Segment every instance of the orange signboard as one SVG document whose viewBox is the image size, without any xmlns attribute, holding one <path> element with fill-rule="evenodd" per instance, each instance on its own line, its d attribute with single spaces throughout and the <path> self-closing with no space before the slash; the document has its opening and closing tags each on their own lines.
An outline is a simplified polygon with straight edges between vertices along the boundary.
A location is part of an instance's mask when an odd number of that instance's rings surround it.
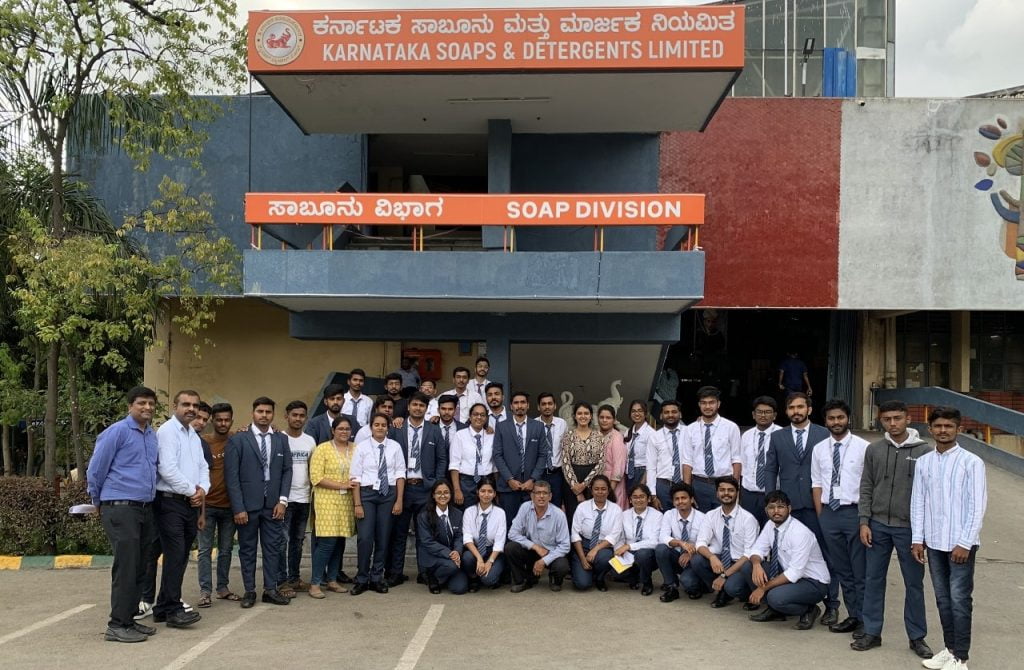
<svg viewBox="0 0 1024 670">
<path fill-rule="evenodd" d="M 288 12 L 256 11 L 249 13 L 248 36 L 248 67 L 252 73 L 299 72 L 375 72 L 464 71 L 742 69 L 744 62 L 744 7 L 740 5 L 719 6 L 598 8 L 533 8 L 481 10 L 297 11 Z"/>
<path fill-rule="evenodd" d="M 251 224 L 362 224 L 548 226 L 553 225 L 577 226 L 654 225 L 695 225 L 704 223 L 704 194 L 450 194 L 374 193 L 370 194 L 324 193 L 247 193 L 245 204 L 245 221 Z"/>
</svg>

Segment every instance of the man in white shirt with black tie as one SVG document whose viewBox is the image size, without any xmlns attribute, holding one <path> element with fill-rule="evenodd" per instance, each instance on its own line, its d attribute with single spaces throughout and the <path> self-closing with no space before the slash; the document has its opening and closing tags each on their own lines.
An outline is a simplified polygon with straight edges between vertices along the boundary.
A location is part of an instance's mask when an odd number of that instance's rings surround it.
<svg viewBox="0 0 1024 670">
<path fill-rule="evenodd" d="M 477 402 L 484 403 L 484 398 L 472 392 L 468 388 L 470 372 L 466 367 L 460 366 L 453 369 L 453 388 L 449 389 L 437 394 L 436 398 L 429 403 L 425 419 L 435 422 L 438 420 L 438 400 L 442 397 L 448 395 L 455 397 L 457 405 L 457 410 L 454 418 L 462 424 L 468 424 L 470 407 Z"/>
<path fill-rule="evenodd" d="M 365 372 L 359 368 L 355 368 L 349 373 L 348 382 L 348 389 L 343 396 L 344 400 L 341 413 L 354 417 L 360 426 L 368 425 L 371 414 L 373 400 L 361 393 L 365 382 Z"/>
<path fill-rule="evenodd" d="M 850 406 L 842 400 L 831 400 L 823 406 L 823 414 L 830 436 L 813 446 L 811 471 L 812 495 L 824 539 L 832 577 L 839 580 L 848 614 L 846 619 L 829 627 L 833 633 L 852 633 L 859 629 L 863 630 L 862 613 L 866 564 L 865 546 L 860 541 L 858 505 L 867 441 L 852 434 L 849 430 Z"/>
<path fill-rule="evenodd" d="M 742 434 L 740 441 L 741 467 L 741 478 L 740 505 L 757 519 L 759 528 L 768 522 L 764 509 L 764 499 L 768 485 L 766 462 L 771 434 L 782 428 L 774 423 L 777 414 L 777 402 L 770 396 L 760 396 L 753 401 L 752 415 L 755 426 Z"/>
<path fill-rule="evenodd" d="M 485 388 L 485 393 L 486 403 L 489 411 L 488 424 L 491 429 L 495 429 L 500 422 L 509 420 L 510 417 L 504 405 L 504 388 L 502 384 L 498 382 L 489 382 Z"/>
<path fill-rule="evenodd" d="M 748 557 L 749 561 L 743 568 L 751 593 L 748 600 L 753 605 L 766 604 L 765 609 L 749 618 L 756 622 L 785 620 L 788 615 L 800 616 L 799 622 L 793 627 L 798 630 L 810 630 L 822 610 L 817 604 L 827 595 L 830 576 L 814 533 L 791 515 L 790 498 L 783 491 L 772 491 L 766 497 L 766 511 L 770 520 L 757 539 Z"/>
<path fill-rule="evenodd" d="M 654 457 L 654 476 L 656 483 L 654 506 L 661 510 L 670 510 L 672 506 L 670 491 L 672 485 L 683 481 L 682 474 L 682 453 L 685 442 L 685 425 L 681 420 L 681 407 L 677 400 L 666 400 L 661 407 L 661 417 L 662 426 L 651 439 L 651 445 L 648 451 L 648 458 Z M 648 467 L 652 467 L 649 462 Z"/>
<path fill-rule="evenodd" d="M 716 480 L 716 490 L 720 506 L 707 513 L 703 528 L 696 541 L 697 554 L 691 562 L 694 571 L 701 581 L 703 588 L 717 594 L 711 604 L 713 608 L 724 607 L 734 599 L 745 600 L 749 597 L 750 590 L 742 570 L 760 531 L 755 518 L 737 504 L 739 485 L 735 478 L 727 476 Z"/>
<path fill-rule="evenodd" d="M 489 360 L 484 356 L 479 356 L 474 363 L 474 374 L 469 384 L 469 388 L 476 396 L 482 400 L 486 399 L 486 388 L 491 381 L 487 377 L 490 367 Z"/>
<path fill-rule="evenodd" d="M 538 395 L 537 405 L 539 414 L 536 420 L 540 422 L 545 432 L 545 453 L 544 480 L 550 484 L 552 493 L 551 504 L 560 508 L 562 504 L 562 485 L 564 478 L 562 471 L 562 459 L 561 442 L 567 428 L 566 422 L 555 414 L 557 407 L 554 395 L 549 392 L 543 392 Z"/>
<path fill-rule="evenodd" d="M 703 530 L 706 522 L 706 516 L 693 507 L 695 497 L 691 486 L 681 482 L 673 485 L 670 491 L 675 509 L 663 513 L 660 530 L 660 543 L 655 549 L 655 557 L 663 579 L 663 592 L 660 598 L 660 602 L 669 603 L 679 598 L 679 586 L 683 589 L 691 599 L 698 599 L 702 594 L 700 580 L 692 568 L 692 560 L 697 553 L 696 540 Z"/>
<path fill-rule="evenodd" d="M 718 477 L 730 476 L 740 480 L 740 432 L 737 424 L 721 416 L 718 412 L 720 405 L 720 392 L 715 386 L 703 386 L 697 392 L 700 419 L 687 427 L 683 458 L 683 481 L 694 487 L 698 508 L 706 513 L 718 505 L 715 482 Z"/>
</svg>

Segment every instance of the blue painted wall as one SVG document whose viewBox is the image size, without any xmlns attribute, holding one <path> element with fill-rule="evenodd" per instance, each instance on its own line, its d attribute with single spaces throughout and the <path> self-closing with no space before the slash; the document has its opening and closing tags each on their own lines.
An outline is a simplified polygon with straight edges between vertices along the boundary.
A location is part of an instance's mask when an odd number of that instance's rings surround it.
<svg viewBox="0 0 1024 670">
<path fill-rule="evenodd" d="M 268 96 L 256 95 L 251 98 L 245 97 L 220 98 L 224 105 L 224 114 L 209 127 L 209 137 L 202 159 L 206 173 L 199 173 L 185 161 L 169 162 L 157 156 L 147 172 L 137 172 L 130 160 L 120 152 L 71 159 L 72 166 L 103 200 L 117 222 L 125 215 L 141 212 L 157 195 L 157 187 L 164 175 L 188 184 L 194 193 L 210 193 L 215 199 L 213 214 L 221 232 L 235 242 L 241 251 L 250 245 L 250 227 L 243 221 L 244 194 L 248 191 L 333 191 L 346 180 L 361 190 L 365 187 L 365 135 L 304 135 L 278 105 Z M 288 227 L 277 232 L 289 238 L 303 231 Z M 149 240 L 150 248 L 158 253 L 161 249 L 160 241 Z M 319 228 L 305 231 L 312 236 L 319 235 Z"/>
</svg>

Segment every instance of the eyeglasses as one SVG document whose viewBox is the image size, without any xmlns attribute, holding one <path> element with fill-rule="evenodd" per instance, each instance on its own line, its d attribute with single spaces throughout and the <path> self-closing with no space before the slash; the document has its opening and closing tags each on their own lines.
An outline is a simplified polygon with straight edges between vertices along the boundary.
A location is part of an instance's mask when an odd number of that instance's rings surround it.
<svg viewBox="0 0 1024 670">
<path fill-rule="evenodd" d="M 754 410 L 754 415 L 761 416 L 770 416 L 776 414 L 775 410 L 767 409 L 769 410 Z"/>
<path fill-rule="evenodd" d="M 480 413 L 476 412 L 478 413 L 472 413 L 470 416 L 473 418 L 486 418 L 488 414 L 484 413 Z"/>
<path fill-rule="evenodd" d="M 451 493 L 447 491 L 439 491 L 434 494 L 437 497 L 448 497 L 452 494 Z"/>
<path fill-rule="evenodd" d="M 534 490 L 536 491 L 532 491 L 533 495 L 542 496 L 551 496 L 551 492 L 546 490 Z"/>
<path fill-rule="evenodd" d="M 776 504 L 775 503 L 766 505 L 766 511 L 781 511 L 789 508 L 789 504 L 780 504 L 782 503 Z"/>
</svg>

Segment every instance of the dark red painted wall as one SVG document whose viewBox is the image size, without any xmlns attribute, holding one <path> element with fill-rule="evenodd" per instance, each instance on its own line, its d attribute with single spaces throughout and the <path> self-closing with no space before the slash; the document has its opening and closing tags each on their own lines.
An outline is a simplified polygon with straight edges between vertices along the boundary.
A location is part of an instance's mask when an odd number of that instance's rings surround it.
<svg viewBox="0 0 1024 670">
<path fill-rule="evenodd" d="M 841 101 L 836 99 L 746 99 L 727 98 L 704 132 L 664 133 L 661 142 L 659 191 L 706 193 L 706 220 L 699 237 L 707 258 L 704 307 L 835 307 L 837 302 Z"/>
</svg>

